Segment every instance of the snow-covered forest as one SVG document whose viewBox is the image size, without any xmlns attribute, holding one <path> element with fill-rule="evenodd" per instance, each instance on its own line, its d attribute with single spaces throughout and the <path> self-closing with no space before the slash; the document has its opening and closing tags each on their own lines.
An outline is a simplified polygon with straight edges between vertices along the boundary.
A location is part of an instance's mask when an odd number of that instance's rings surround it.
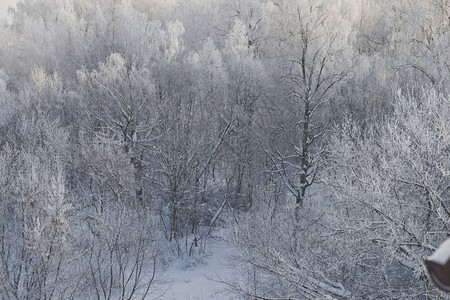
<svg viewBox="0 0 450 300">
<path fill-rule="evenodd" d="M 170 271 L 174 264 L 208 265 L 207 252 L 223 257 L 225 249 L 234 253 L 230 266 L 233 277 L 218 276 L 210 280 L 224 289 L 213 299 L 446 299 L 430 282 L 423 262 L 450 234 L 450 0 L 20 0 L 0 24 L 0 299 L 183 299 L 180 293 L 172 297 Z"/>
</svg>

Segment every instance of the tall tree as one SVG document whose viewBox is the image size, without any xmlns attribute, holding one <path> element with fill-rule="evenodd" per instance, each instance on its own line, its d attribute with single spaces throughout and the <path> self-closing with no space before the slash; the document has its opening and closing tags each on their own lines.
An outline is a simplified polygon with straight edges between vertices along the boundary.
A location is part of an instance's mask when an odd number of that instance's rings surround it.
<svg viewBox="0 0 450 300">
<path fill-rule="evenodd" d="M 273 104 L 278 106 L 282 103 L 281 115 L 277 121 L 278 133 L 282 140 L 274 138 L 266 150 L 272 161 L 274 169 L 282 179 L 290 193 L 295 197 L 298 206 L 302 205 L 307 195 L 306 191 L 317 179 L 318 170 L 324 151 L 322 140 L 327 125 L 326 114 L 326 104 L 336 91 L 337 85 L 347 77 L 351 68 L 352 52 L 348 44 L 351 27 L 339 17 L 339 5 L 325 1 L 314 0 L 308 1 L 294 1 L 286 0 L 280 2 L 270 10 L 270 27 L 279 55 L 274 63 L 280 64 L 276 74 L 284 92 L 277 95 L 281 99 L 277 99 Z"/>
<path fill-rule="evenodd" d="M 136 197 L 142 201 L 143 199 L 142 179 L 145 166 L 145 149 L 153 138 L 152 131 L 156 125 L 156 120 L 150 109 L 150 104 L 154 90 L 150 73 L 146 68 L 137 66 L 135 62 L 126 61 L 120 54 L 112 54 L 105 63 L 100 64 L 98 70 L 82 70 L 78 72 L 80 87 L 80 94 L 84 99 L 84 112 L 89 116 L 87 119 L 89 123 L 83 124 L 85 129 L 93 133 L 104 133 L 119 137 L 124 147 L 123 151 L 129 156 L 135 170 L 136 190 Z"/>
</svg>

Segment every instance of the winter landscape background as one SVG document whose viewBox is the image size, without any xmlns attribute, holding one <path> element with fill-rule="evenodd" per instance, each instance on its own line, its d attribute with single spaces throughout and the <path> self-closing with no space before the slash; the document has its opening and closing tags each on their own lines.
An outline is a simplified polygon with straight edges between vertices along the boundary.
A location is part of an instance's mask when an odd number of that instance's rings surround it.
<svg viewBox="0 0 450 300">
<path fill-rule="evenodd" d="M 450 233 L 450 0 L 442 0 L 72 0 L 0 0 L 0 299 L 6 299 L 371 299 L 447 299 L 430 282 L 423 262 Z"/>
</svg>

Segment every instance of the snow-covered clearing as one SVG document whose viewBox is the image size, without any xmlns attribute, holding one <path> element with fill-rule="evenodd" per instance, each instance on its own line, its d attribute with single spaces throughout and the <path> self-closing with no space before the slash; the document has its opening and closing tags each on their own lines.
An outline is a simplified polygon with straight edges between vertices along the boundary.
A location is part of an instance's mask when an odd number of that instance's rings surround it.
<svg viewBox="0 0 450 300">
<path fill-rule="evenodd" d="M 173 261 L 165 274 L 171 281 L 169 288 L 162 299 L 167 300 L 207 300 L 211 299 L 224 300 L 234 299 L 222 291 L 227 287 L 225 285 L 215 280 L 219 279 L 223 281 L 234 277 L 235 273 L 230 264 L 230 257 L 238 254 L 238 250 L 225 241 L 218 238 L 213 238 L 208 241 L 206 248 L 206 255 L 204 261 L 193 266 L 182 259 Z"/>
</svg>

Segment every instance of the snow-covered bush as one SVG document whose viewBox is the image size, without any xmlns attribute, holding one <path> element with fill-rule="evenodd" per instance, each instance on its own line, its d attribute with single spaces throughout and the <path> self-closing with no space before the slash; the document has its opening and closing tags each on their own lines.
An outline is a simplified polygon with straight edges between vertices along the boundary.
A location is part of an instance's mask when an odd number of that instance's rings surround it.
<svg viewBox="0 0 450 300">
<path fill-rule="evenodd" d="M 327 182 L 334 190 L 334 195 L 338 202 L 335 214 L 335 234 L 340 238 L 342 249 L 341 255 L 347 257 L 341 262 L 341 267 L 359 278 L 345 279 L 357 295 L 365 293 L 371 297 L 391 297 L 395 295 L 408 298 L 424 297 L 430 294 L 437 297 L 431 290 L 423 261 L 447 236 L 449 230 L 450 170 L 450 98 L 433 90 L 425 90 L 418 95 L 406 95 L 399 92 L 396 101 L 393 117 L 379 124 L 373 124 L 367 131 L 363 131 L 356 121 L 349 118 L 337 131 L 332 140 L 328 160 L 329 168 Z"/>
<path fill-rule="evenodd" d="M 244 299 L 314 299 L 352 296 L 347 288 L 341 283 L 342 279 L 334 265 L 335 261 L 341 259 L 334 254 L 335 243 L 329 236 L 330 231 L 324 228 L 324 223 L 318 210 L 304 207 L 301 211 L 297 221 L 295 215 L 295 203 L 286 202 L 278 203 L 274 200 L 273 190 L 262 188 L 255 199 L 253 208 L 240 216 L 234 226 L 233 242 L 240 251 L 239 266 L 243 280 L 233 282 L 229 282 L 232 291 Z"/>
</svg>

